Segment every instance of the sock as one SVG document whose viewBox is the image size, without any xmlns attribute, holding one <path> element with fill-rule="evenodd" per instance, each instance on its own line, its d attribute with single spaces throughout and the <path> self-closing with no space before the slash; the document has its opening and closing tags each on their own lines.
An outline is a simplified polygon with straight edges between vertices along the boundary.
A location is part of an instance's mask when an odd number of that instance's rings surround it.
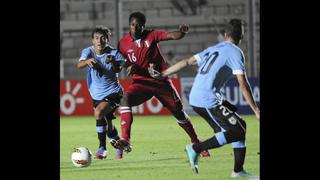
<svg viewBox="0 0 320 180">
<path fill-rule="evenodd" d="M 246 153 L 246 147 L 242 148 L 233 148 L 234 154 L 234 160 L 235 158 L 234 167 L 234 172 L 238 172 L 243 171 L 243 167 Z"/>
<path fill-rule="evenodd" d="M 200 143 L 195 143 L 193 146 L 194 151 L 197 153 L 199 153 L 205 150 L 216 148 L 221 146 L 218 141 L 216 137 L 216 136 L 211 137 L 213 138 L 207 139 L 207 140 Z"/>
<path fill-rule="evenodd" d="M 109 127 L 109 125 L 106 127 L 108 127 L 107 130 L 107 135 L 109 139 L 113 139 L 118 140 L 120 139 L 118 135 L 118 132 L 115 126 L 113 126 L 113 125 Z"/>
<path fill-rule="evenodd" d="M 99 142 L 99 148 L 104 147 L 102 148 L 106 149 L 106 121 L 103 119 L 99 119 L 101 120 L 96 120 L 96 128 L 98 136 Z"/>
<path fill-rule="evenodd" d="M 133 120 L 132 112 L 130 107 L 121 107 L 119 108 L 120 110 L 121 124 L 121 128 L 122 133 L 121 135 L 123 140 L 130 141 L 131 133 L 131 127 Z"/>
<path fill-rule="evenodd" d="M 196 143 L 200 142 L 195 131 L 193 126 L 190 120 L 187 120 L 186 123 L 181 123 L 178 121 L 179 126 L 183 128 L 185 132 L 189 135 L 190 138 L 192 143 Z"/>
</svg>

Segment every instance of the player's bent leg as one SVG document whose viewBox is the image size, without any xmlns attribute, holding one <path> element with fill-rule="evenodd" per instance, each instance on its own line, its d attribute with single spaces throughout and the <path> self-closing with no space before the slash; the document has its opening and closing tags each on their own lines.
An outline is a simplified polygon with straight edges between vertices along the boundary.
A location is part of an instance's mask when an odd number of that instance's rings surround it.
<svg viewBox="0 0 320 180">
<path fill-rule="evenodd" d="M 133 117 L 131 109 L 132 106 L 135 106 L 140 104 L 151 98 L 153 96 L 149 90 L 148 87 L 143 84 L 139 83 L 133 83 L 128 87 L 127 91 L 123 96 L 121 100 L 119 111 L 120 111 L 121 123 L 121 138 L 118 143 L 119 143 L 119 150 L 117 150 L 115 159 L 121 159 L 123 156 L 123 151 L 127 152 L 127 153 L 131 151 L 132 149 L 130 144 L 131 132 L 131 126 L 133 122 Z"/>
<path fill-rule="evenodd" d="M 112 106 L 110 106 L 110 103 L 105 101 L 100 102 L 97 106 L 96 106 L 94 111 L 94 115 L 96 119 L 103 119 L 106 114 L 108 114 L 114 110 Z"/>
<path fill-rule="evenodd" d="M 180 127 L 182 127 L 189 136 L 191 140 L 192 143 L 199 143 L 200 141 L 197 137 L 197 135 L 192 124 L 189 116 L 183 111 L 182 111 L 184 115 L 182 116 L 183 115 L 178 116 L 180 115 L 175 116 L 181 118 L 183 117 L 185 119 L 181 120 L 177 119 L 177 121 Z M 210 154 L 208 150 L 203 150 L 200 154 L 201 157 L 210 157 Z"/>
<path fill-rule="evenodd" d="M 130 105 L 129 107 L 129 95 L 126 93 L 124 93 L 122 98 L 121 101 L 119 109 L 121 122 L 120 121 L 121 129 L 121 138 L 126 140 L 129 141 L 130 139 L 131 127 L 133 120 L 132 112 L 131 107 Z"/>
<path fill-rule="evenodd" d="M 121 138 L 126 140 L 129 141 L 131 136 L 131 127 L 133 120 L 132 112 L 131 107 L 127 106 L 122 106 L 118 109 L 120 110 L 121 126 L 121 130 L 122 134 L 121 133 Z"/>
<path fill-rule="evenodd" d="M 121 97 L 120 93 L 116 94 L 112 94 L 108 96 L 107 96 L 102 100 L 94 100 L 94 114 L 97 120 L 96 123 L 97 123 L 96 127 L 97 129 L 98 137 L 100 144 L 98 150 L 95 155 L 95 158 L 100 159 L 105 159 L 107 156 L 108 152 L 106 146 L 106 136 L 107 136 L 111 139 L 118 140 L 120 139 L 118 135 L 117 129 L 113 126 L 112 121 L 112 119 L 115 119 L 114 112 L 117 107 Z"/>
<path fill-rule="evenodd" d="M 190 117 L 184 112 L 183 107 L 181 100 L 174 87 L 172 86 L 168 86 L 169 88 L 162 90 L 161 93 L 157 94 L 156 96 L 160 101 L 172 114 L 176 119 L 180 127 L 183 128 L 190 138 L 192 143 L 196 143 L 200 142 L 193 126 Z M 209 157 L 210 153 L 206 150 L 200 153 L 202 157 Z"/>
<path fill-rule="evenodd" d="M 244 120 L 238 115 L 235 113 L 230 113 L 230 115 L 226 117 L 220 116 L 225 120 L 223 121 L 228 123 L 224 124 L 223 123 L 223 128 L 228 129 L 224 134 L 223 132 L 226 143 L 232 143 L 234 155 L 234 169 L 232 173 L 231 174 L 231 178 L 243 177 L 252 176 L 251 174 L 246 172 L 243 167 L 245 159 L 246 151 L 245 139 L 246 129 L 246 124 Z"/>
<path fill-rule="evenodd" d="M 101 120 L 96 120 L 96 127 L 99 143 L 98 151 L 96 152 L 95 157 L 97 159 L 103 159 L 107 157 L 108 151 L 107 153 L 106 142 L 106 121 L 103 119 L 99 119 Z"/>
<path fill-rule="evenodd" d="M 173 83 L 165 83 L 164 85 L 163 83 L 163 88 L 156 91 L 157 92 L 155 96 L 159 99 L 159 100 L 171 113 L 176 119 L 180 127 L 182 127 L 187 134 L 188 134 L 190 138 L 192 143 L 199 141 L 199 140 L 195 131 L 193 127 L 190 119 L 185 112 L 184 112 L 182 103 L 180 98 L 175 88 L 172 84 Z"/>
<path fill-rule="evenodd" d="M 116 119 L 113 113 L 116 108 L 116 105 L 108 100 L 109 101 L 100 101 L 98 105 L 95 106 L 95 110 L 94 114 L 97 119 L 97 127 L 98 137 L 100 144 L 98 149 L 95 155 L 95 159 L 104 159 L 108 156 L 108 151 L 106 147 L 106 136 L 110 137 L 108 138 L 121 139 L 118 137 L 118 133 L 116 129 L 112 124 L 112 119 Z"/>
<path fill-rule="evenodd" d="M 130 152 L 131 150 L 131 146 L 129 143 L 131 135 L 131 126 L 133 121 L 132 110 L 131 112 L 131 107 L 127 106 L 120 106 L 119 111 L 120 109 L 121 125 L 121 139 L 117 141 L 114 142 L 114 146 L 118 147 L 117 148 L 115 156 L 115 160 L 124 158 L 123 157 L 123 151 L 126 150 L 126 152 Z M 128 103 L 123 103 L 123 102 L 121 103 L 126 104 Z"/>
<path fill-rule="evenodd" d="M 121 139 L 120 138 L 118 134 L 118 132 L 116 128 L 112 123 L 112 121 L 110 118 L 108 121 L 107 131 L 107 135 L 109 139 L 110 144 L 116 149 L 120 148 L 119 147 L 119 142 L 117 142 Z"/>
<path fill-rule="evenodd" d="M 191 138 L 193 137 L 197 137 L 196 133 L 195 132 L 192 124 L 190 120 L 189 121 L 185 121 L 185 123 L 181 123 L 181 121 L 178 121 L 179 126 L 183 128 L 187 133 L 191 139 L 191 142 L 194 143 L 198 143 L 201 141 L 197 138 Z M 210 154 L 208 150 L 203 150 L 200 154 L 201 157 L 210 157 Z M 194 136 L 192 135 L 195 134 Z"/>
<path fill-rule="evenodd" d="M 99 142 L 99 146 L 94 158 L 97 159 L 102 159 L 106 158 L 107 154 L 106 141 L 106 127 L 107 123 L 103 117 L 102 119 L 102 109 L 106 106 L 106 102 L 99 101 L 95 101 L 94 104 L 94 115 L 96 119 L 96 129 Z"/>
</svg>

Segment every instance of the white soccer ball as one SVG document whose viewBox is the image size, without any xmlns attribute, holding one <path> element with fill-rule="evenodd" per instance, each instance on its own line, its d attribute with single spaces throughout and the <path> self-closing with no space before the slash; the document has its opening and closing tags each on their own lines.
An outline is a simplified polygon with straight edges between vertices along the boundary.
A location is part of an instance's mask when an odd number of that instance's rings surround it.
<svg viewBox="0 0 320 180">
<path fill-rule="evenodd" d="M 72 152 L 71 159 L 74 166 L 79 168 L 83 167 L 87 167 L 91 164 L 92 158 L 92 153 L 88 148 L 84 147 L 77 147 L 79 148 L 74 148 L 74 150 Z"/>
</svg>

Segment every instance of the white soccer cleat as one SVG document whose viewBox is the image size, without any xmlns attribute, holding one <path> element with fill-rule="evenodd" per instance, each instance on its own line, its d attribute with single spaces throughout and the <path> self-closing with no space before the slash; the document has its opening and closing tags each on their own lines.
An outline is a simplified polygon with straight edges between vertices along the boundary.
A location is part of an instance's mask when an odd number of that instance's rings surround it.
<svg viewBox="0 0 320 180">
<path fill-rule="evenodd" d="M 194 144 L 189 144 L 185 146 L 185 150 L 187 154 L 187 158 L 188 157 L 191 168 L 197 175 L 198 173 L 198 154 L 193 150 L 192 145 Z"/>
<path fill-rule="evenodd" d="M 243 171 L 237 172 L 237 173 L 233 171 L 234 172 L 232 172 L 230 177 L 233 178 L 245 177 L 249 177 L 250 179 L 253 178 L 255 179 L 259 177 L 252 175 L 254 174 L 249 173 L 244 170 Z"/>
</svg>

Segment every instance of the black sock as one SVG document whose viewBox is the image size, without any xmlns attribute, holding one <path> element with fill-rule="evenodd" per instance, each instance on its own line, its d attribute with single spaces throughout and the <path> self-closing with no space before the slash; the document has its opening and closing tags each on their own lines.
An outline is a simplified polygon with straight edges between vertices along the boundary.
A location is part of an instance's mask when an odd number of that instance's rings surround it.
<svg viewBox="0 0 320 180">
<path fill-rule="evenodd" d="M 237 172 L 243 171 L 243 167 L 246 153 L 246 147 L 242 148 L 235 148 L 233 149 L 234 153 L 234 161 L 235 159 L 234 166 L 234 171 Z"/>
<path fill-rule="evenodd" d="M 216 148 L 221 146 L 215 136 L 211 137 L 213 138 L 208 139 L 205 141 L 200 143 L 196 143 L 193 145 L 193 149 L 194 149 L 196 153 L 199 153 L 205 150 Z"/>
<path fill-rule="evenodd" d="M 111 126 L 111 129 L 108 125 L 107 134 L 108 138 L 118 140 L 121 138 L 118 136 L 118 132 L 115 126 Z"/>
<path fill-rule="evenodd" d="M 106 121 L 103 119 L 99 119 L 101 120 L 96 120 L 96 126 L 99 142 L 99 148 L 104 147 L 102 148 L 106 149 L 106 133 L 107 135 L 106 128 Z"/>
</svg>

